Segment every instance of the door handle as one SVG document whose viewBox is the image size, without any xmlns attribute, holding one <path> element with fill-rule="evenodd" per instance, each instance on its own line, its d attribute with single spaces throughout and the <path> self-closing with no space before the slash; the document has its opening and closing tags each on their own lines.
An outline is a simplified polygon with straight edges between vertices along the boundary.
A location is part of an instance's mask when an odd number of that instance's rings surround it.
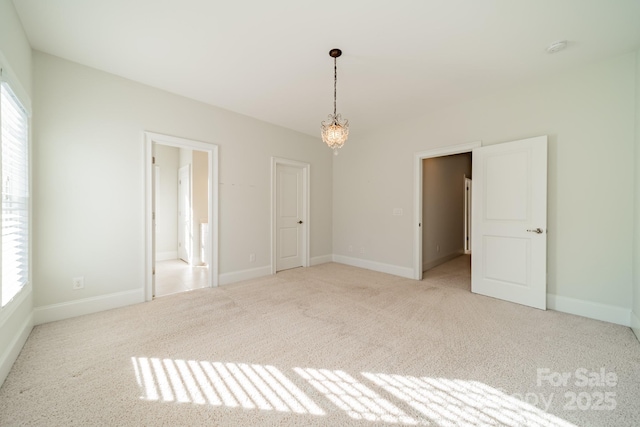
<svg viewBox="0 0 640 427">
<path fill-rule="evenodd" d="M 527 229 L 527 232 L 531 232 L 539 234 L 542 234 L 543 232 L 544 231 L 540 228 L 535 228 L 537 229 Z"/>
<path fill-rule="evenodd" d="M 304 221 L 300 220 L 299 219 L 298 224 L 303 224 L 303 222 Z"/>
</svg>

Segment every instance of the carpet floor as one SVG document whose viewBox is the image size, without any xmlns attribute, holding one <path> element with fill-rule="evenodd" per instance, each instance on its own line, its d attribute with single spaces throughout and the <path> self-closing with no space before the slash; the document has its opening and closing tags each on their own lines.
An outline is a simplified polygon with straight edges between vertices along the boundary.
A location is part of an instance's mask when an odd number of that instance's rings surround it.
<svg viewBox="0 0 640 427">
<path fill-rule="evenodd" d="M 0 426 L 58 425 L 359 426 L 390 425 L 470 426 L 640 426 L 640 344 L 629 328 L 557 312 L 538 310 L 470 293 L 464 273 L 448 264 L 429 271 L 421 282 L 333 263 L 311 267 L 288 270 L 275 275 L 212 289 L 206 288 L 162 298 L 150 302 L 46 324 L 35 327 L 0 391 Z M 463 265 L 468 257 L 452 261 Z"/>
</svg>

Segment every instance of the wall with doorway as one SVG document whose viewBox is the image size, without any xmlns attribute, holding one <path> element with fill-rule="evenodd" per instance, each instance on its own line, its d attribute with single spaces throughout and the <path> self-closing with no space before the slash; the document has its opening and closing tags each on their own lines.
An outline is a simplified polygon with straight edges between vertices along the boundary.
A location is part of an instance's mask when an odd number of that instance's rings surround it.
<svg viewBox="0 0 640 427">
<path fill-rule="evenodd" d="M 156 244 L 155 248 L 156 254 L 156 261 L 177 259 L 177 248 L 178 244 L 177 237 L 177 188 L 179 157 L 179 148 L 158 144 L 154 144 L 155 166 L 159 167 L 159 171 L 160 178 L 157 184 L 159 191 L 156 195 Z"/>
<path fill-rule="evenodd" d="M 537 82 L 466 102 L 448 105 L 364 134 L 353 132 L 348 144 L 334 160 L 334 211 L 333 242 L 335 255 L 365 260 L 371 268 L 393 270 L 413 277 L 413 246 L 417 225 L 413 213 L 414 154 L 426 150 L 478 141 L 488 145 L 548 134 L 548 301 L 551 308 L 622 323 L 629 321 L 632 291 L 634 204 L 634 191 L 636 100 L 636 55 L 631 53 L 579 68 L 561 70 Z M 349 253 L 348 247 L 363 244 L 363 255 Z M 403 209 L 405 216 L 392 215 L 395 208 Z"/>
<path fill-rule="evenodd" d="M 231 283 L 245 271 L 269 274 L 271 213 L 270 194 L 271 156 L 276 156 L 311 163 L 311 258 L 331 256 L 332 202 L 332 153 L 320 139 L 251 118 L 36 51 L 34 55 L 34 84 L 38 94 L 33 108 L 37 123 L 34 129 L 34 188 L 41 189 L 34 195 L 34 249 L 34 297 L 37 320 L 43 321 L 75 315 L 85 310 L 97 310 L 144 300 L 145 266 L 145 235 L 144 130 L 215 144 L 219 147 L 219 230 L 219 272 Z M 85 289 L 72 290 L 71 277 L 85 276 Z M 255 254 L 255 262 L 250 260 L 250 253 Z"/>
<path fill-rule="evenodd" d="M 471 179 L 471 153 L 453 155 L 423 159 L 423 271 L 427 270 L 450 260 L 464 253 L 464 216 L 465 176 Z"/>
</svg>

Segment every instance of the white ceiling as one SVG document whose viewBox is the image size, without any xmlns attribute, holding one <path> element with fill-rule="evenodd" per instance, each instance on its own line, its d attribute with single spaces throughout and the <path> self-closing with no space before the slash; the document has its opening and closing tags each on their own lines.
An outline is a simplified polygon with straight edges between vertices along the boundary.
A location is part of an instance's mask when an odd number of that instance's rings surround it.
<svg viewBox="0 0 640 427">
<path fill-rule="evenodd" d="M 395 122 L 435 108 L 520 85 L 640 48 L 640 0 L 235 0 L 13 0 L 33 48 L 162 89 L 318 137 L 320 124 L 333 109 L 333 61 L 327 53 L 332 47 L 342 48 L 343 56 L 338 59 L 338 111 L 350 120 L 351 134 L 369 131 L 390 121 Z M 568 48 L 555 54 L 546 54 L 546 46 L 559 39 L 567 39 Z"/>
</svg>

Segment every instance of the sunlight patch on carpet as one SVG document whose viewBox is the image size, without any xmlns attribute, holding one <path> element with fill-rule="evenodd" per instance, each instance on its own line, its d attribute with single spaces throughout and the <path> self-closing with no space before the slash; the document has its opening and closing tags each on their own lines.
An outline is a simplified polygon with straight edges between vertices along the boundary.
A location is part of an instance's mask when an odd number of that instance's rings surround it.
<svg viewBox="0 0 640 427">
<path fill-rule="evenodd" d="M 399 423 L 411 425 L 415 425 L 419 422 L 409 416 L 396 406 L 376 393 L 372 390 L 343 371 L 337 370 L 333 371 L 325 369 L 299 368 L 293 370 L 306 380 L 329 400 L 339 408 L 343 410 L 353 419 L 376 422 Z"/>
<path fill-rule="evenodd" d="M 188 403 L 204 405 L 221 406 L 316 415 L 325 415 L 325 412 L 279 370 L 273 366 L 241 363 L 229 363 L 159 358 L 131 357 L 137 382 L 142 391 L 141 399 L 150 401 Z"/>
<path fill-rule="evenodd" d="M 529 427 L 575 427 L 575 425 L 478 381 L 472 381 L 455 379 L 420 377 L 369 373 L 363 372 L 363 376 L 395 397 L 409 405 L 439 426 L 480 425 L 496 425 L 513 427 L 525 425 Z"/>
</svg>

